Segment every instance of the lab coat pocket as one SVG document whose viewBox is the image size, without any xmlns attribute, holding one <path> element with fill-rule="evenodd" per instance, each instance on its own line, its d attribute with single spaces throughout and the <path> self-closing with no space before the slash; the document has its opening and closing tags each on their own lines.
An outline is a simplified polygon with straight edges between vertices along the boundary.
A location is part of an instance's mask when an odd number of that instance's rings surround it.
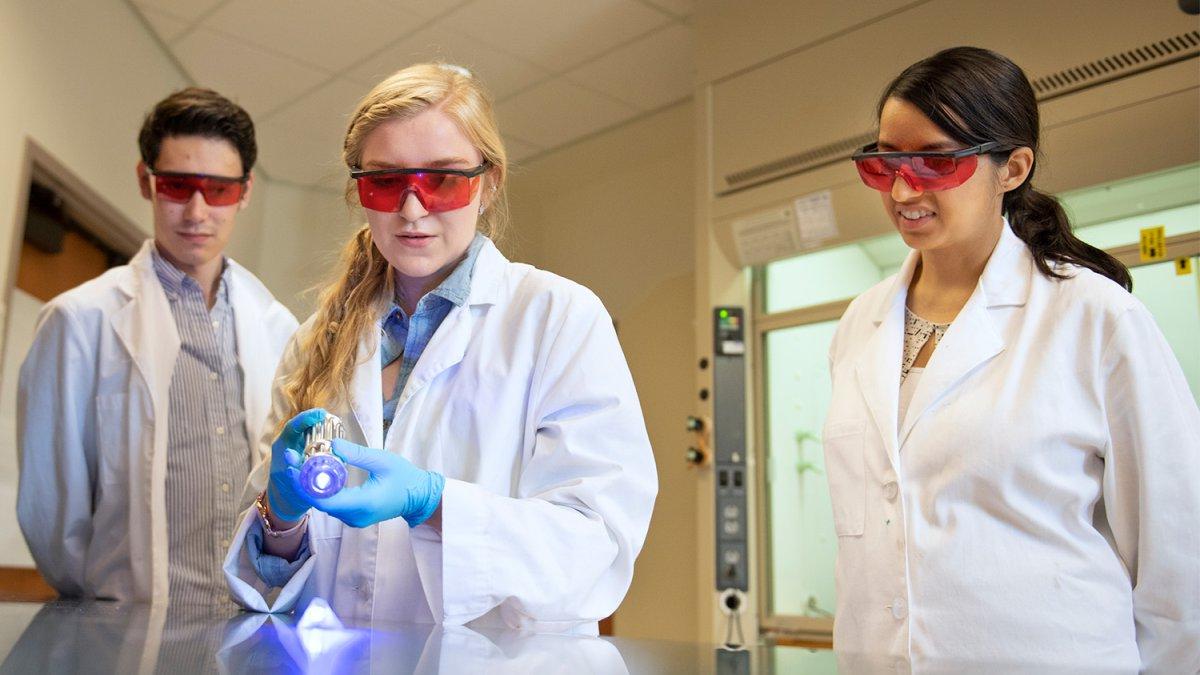
<svg viewBox="0 0 1200 675">
<path fill-rule="evenodd" d="M 826 424 L 823 443 L 826 469 L 833 511 L 835 529 L 837 536 L 860 536 L 864 533 L 866 489 L 864 451 L 865 437 L 865 421 L 853 420 Z"/>
</svg>

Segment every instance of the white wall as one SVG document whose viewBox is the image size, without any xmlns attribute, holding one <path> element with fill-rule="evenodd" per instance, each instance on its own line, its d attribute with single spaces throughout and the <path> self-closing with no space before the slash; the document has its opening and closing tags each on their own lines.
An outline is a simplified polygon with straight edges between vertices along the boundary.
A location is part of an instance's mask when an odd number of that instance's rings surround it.
<svg viewBox="0 0 1200 675">
<path fill-rule="evenodd" d="M 261 222 L 256 223 L 258 250 L 251 267 L 282 303 L 288 306 L 302 323 L 312 313 L 317 295 L 307 292 L 326 277 L 342 247 L 363 220 L 351 214 L 341 194 L 330 190 L 298 187 L 290 184 L 272 182 L 264 195 L 259 195 L 258 203 L 263 212 Z"/>
</svg>

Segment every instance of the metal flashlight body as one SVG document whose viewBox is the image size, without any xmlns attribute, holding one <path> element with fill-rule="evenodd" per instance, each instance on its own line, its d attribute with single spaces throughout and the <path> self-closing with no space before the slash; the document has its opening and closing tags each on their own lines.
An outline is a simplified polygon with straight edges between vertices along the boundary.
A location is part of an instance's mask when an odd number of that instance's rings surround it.
<svg viewBox="0 0 1200 675">
<path fill-rule="evenodd" d="M 311 497 L 322 498 L 331 496 L 339 492 L 346 484 L 347 472 L 345 463 L 332 452 L 332 440 L 345 437 L 341 419 L 328 413 L 322 422 L 310 428 L 306 435 L 304 458 L 299 477 L 300 486 Z"/>
</svg>

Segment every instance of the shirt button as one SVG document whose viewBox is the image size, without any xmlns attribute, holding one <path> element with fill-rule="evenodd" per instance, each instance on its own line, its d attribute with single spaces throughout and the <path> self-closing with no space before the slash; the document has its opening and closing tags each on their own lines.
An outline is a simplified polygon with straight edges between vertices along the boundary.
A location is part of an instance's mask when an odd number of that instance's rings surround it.
<svg viewBox="0 0 1200 675">
<path fill-rule="evenodd" d="M 214 381 L 218 379 L 219 375 L 215 372 L 210 372 L 209 377 L 210 380 Z"/>
<path fill-rule="evenodd" d="M 212 327 L 215 329 L 219 329 L 220 325 L 220 321 L 212 321 Z"/>
<path fill-rule="evenodd" d="M 222 492 L 227 493 L 229 493 L 231 488 L 230 484 L 227 482 L 223 483 L 222 482 L 221 488 Z"/>
<path fill-rule="evenodd" d="M 895 500 L 898 494 L 898 484 L 894 481 L 886 482 L 883 487 L 885 498 L 889 500 Z"/>
<path fill-rule="evenodd" d="M 228 539 L 222 539 L 220 542 L 220 546 L 225 549 L 229 548 L 230 542 Z"/>
<path fill-rule="evenodd" d="M 225 432 L 225 427 L 223 426 L 219 426 L 215 428 L 215 433 L 218 435 L 223 435 Z"/>
<path fill-rule="evenodd" d="M 895 619 L 900 620 L 904 619 L 907 615 L 907 609 L 905 601 L 900 598 L 895 598 L 890 608 Z"/>
</svg>

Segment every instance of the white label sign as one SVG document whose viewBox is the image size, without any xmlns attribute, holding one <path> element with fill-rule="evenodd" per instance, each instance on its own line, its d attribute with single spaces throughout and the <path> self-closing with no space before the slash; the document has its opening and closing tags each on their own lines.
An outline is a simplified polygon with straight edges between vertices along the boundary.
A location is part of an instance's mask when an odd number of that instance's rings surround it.
<svg viewBox="0 0 1200 675">
<path fill-rule="evenodd" d="M 794 199 L 793 206 L 798 230 L 800 234 L 801 244 L 806 247 L 810 247 L 821 241 L 836 237 L 838 233 L 832 201 L 832 196 L 830 190 L 826 190 Z"/>
<path fill-rule="evenodd" d="M 794 254 L 799 244 L 799 234 L 793 212 L 791 207 L 782 207 L 758 213 L 733 221 L 732 229 L 741 265 L 753 265 Z"/>
</svg>

